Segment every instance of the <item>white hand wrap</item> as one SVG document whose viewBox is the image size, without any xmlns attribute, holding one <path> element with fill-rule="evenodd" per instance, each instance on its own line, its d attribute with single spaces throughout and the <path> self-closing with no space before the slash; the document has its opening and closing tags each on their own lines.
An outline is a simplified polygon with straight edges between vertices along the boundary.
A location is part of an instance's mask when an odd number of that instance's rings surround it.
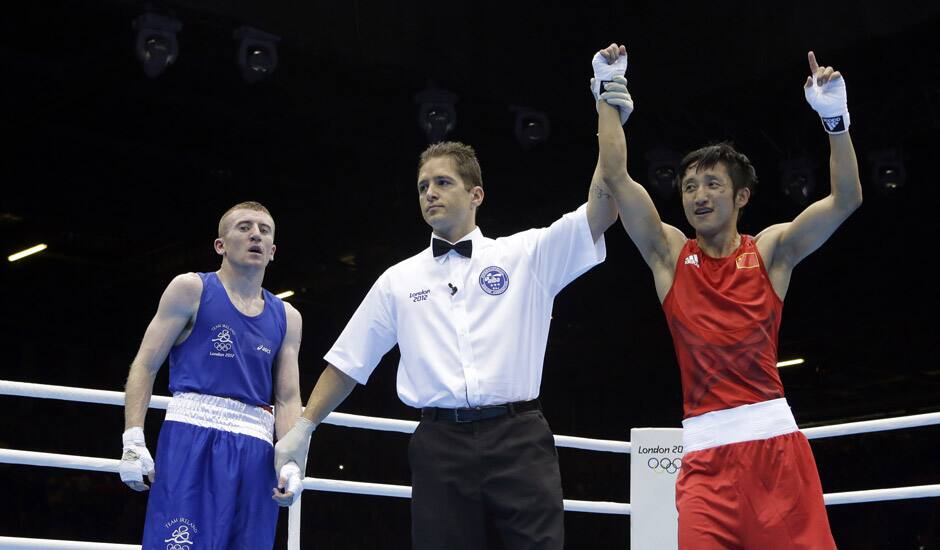
<svg viewBox="0 0 940 550">
<path fill-rule="evenodd" d="M 626 80 L 624 76 L 628 65 L 628 58 L 626 54 L 620 55 L 613 63 L 609 63 L 606 56 L 602 52 L 598 52 L 592 59 L 592 65 L 595 77 L 591 79 L 591 89 L 596 101 L 602 99 L 609 104 L 618 108 L 620 112 L 621 124 L 625 123 L 633 109 L 633 101 L 626 89 Z M 616 91 L 610 87 L 615 83 L 622 84 L 622 92 L 618 87 Z M 605 96 L 605 92 L 613 92 L 618 95 Z"/>
<path fill-rule="evenodd" d="M 300 469 L 296 462 L 291 461 L 281 467 L 279 473 L 279 477 L 285 479 L 284 490 L 292 493 L 293 495 L 289 504 L 280 504 L 283 506 L 291 505 L 297 501 L 303 490 L 303 477 Z"/>
<path fill-rule="evenodd" d="M 278 440 L 275 446 L 275 470 L 280 471 L 288 462 L 292 461 L 301 467 L 305 467 L 307 455 L 309 448 L 310 436 L 315 429 L 315 425 L 304 417 L 300 417 L 284 437 Z"/>
<path fill-rule="evenodd" d="M 841 77 L 831 79 L 823 85 L 819 85 L 814 76 L 812 86 L 804 87 L 805 96 L 808 103 L 821 117 L 825 131 L 831 134 L 840 134 L 848 131 L 850 124 L 850 119 L 847 107 L 847 97 L 845 80 Z"/>
<path fill-rule="evenodd" d="M 626 54 L 620 56 L 612 63 L 608 63 L 607 58 L 602 52 L 597 52 L 592 60 L 592 65 L 594 73 L 594 80 L 592 83 L 592 91 L 596 100 L 599 99 L 602 92 L 601 88 L 605 82 L 612 82 L 615 76 L 624 76 L 628 65 L 628 58 Z"/>
<path fill-rule="evenodd" d="M 150 453 L 146 447 L 143 429 L 138 426 L 127 430 L 122 434 L 123 446 L 123 452 L 119 468 L 119 473 L 122 481 L 134 490 L 141 491 L 147 490 L 148 486 L 144 483 L 143 475 L 154 475 L 154 463 Z"/>
</svg>

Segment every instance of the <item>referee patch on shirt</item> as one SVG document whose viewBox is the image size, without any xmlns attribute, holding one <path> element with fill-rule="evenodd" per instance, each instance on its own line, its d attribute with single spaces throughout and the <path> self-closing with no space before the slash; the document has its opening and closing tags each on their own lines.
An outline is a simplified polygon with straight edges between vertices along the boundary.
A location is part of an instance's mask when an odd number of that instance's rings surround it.
<svg viewBox="0 0 940 550">
<path fill-rule="evenodd" d="M 752 252 L 748 252 L 742 254 L 736 258 L 736 269 L 750 269 L 759 267 L 759 263 L 758 258 L 756 253 Z"/>
<path fill-rule="evenodd" d="M 507 290 L 509 283 L 509 278 L 507 272 L 498 266 L 491 266 L 484 269 L 481 273 L 479 278 L 480 286 L 485 293 L 492 295 L 498 295 L 502 294 Z"/>
</svg>

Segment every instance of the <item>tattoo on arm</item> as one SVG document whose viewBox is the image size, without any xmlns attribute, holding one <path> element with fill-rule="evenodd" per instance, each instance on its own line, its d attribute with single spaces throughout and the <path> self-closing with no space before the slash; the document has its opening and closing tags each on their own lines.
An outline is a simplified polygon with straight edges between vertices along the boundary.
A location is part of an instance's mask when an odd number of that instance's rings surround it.
<svg viewBox="0 0 940 550">
<path fill-rule="evenodd" d="M 591 186 L 596 198 L 599 199 L 608 200 L 612 198 L 612 195 L 600 186 L 595 184 Z"/>
</svg>

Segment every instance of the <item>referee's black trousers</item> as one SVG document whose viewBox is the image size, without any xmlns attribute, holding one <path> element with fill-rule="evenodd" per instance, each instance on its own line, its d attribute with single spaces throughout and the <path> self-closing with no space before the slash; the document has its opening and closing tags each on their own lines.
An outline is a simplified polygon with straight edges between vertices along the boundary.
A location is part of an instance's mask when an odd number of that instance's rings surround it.
<svg viewBox="0 0 940 550">
<path fill-rule="evenodd" d="M 552 432 L 539 409 L 475 422 L 459 423 L 444 419 L 423 418 L 409 443 L 409 456 L 412 473 L 412 538 L 414 550 L 483 550 L 487 548 L 487 533 L 495 533 L 507 550 L 562 550 L 564 541 L 564 518 L 560 472 Z"/>
</svg>

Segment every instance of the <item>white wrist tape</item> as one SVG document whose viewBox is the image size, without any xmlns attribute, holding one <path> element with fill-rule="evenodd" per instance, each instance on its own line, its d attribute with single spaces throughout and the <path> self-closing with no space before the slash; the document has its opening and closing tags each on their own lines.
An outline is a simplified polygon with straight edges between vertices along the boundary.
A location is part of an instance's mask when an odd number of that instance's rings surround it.
<svg viewBox="0 0 940 550">
<path fill-rule="evenodd" d="M 845 80 L 840 76 L 822 85 L 818 84 L 815 77 L 811 86 L 804 88 L 805 96 L 808 103 L 821 117 L 825 131 L 831 134 L 839 134 L 848 131 L 850 124 L 850 119 L 847 104 L 847 97 Z"/>
<path fill-rule="evenodd" d="M 144 475 L 150 475 L 154 473 L 154 462 L 146 446 L 143 429 L 138 426 L 127 430 L 122 434 L 123 450 L 122 456 L 119 466 L 119 473 L 122 481 L 138 490 L 143 490 L 145 486 L 143 479 Z"/>
<path fill-rule="evenodd" d="M 146 446 L 144 433 L 142 427 L 132 427 L 124 432 L 122 435 L 122 441 L 124 446 Z"/>
<path fill-rule="evenodd" d="M 628 58 L 626 54 L 621 55 L 612 63 L 608 63 L 607 58 L 603 53 L 597 52 L 592 60 L 592 65 L 594 73 L 594 80 L 592 83 L 592 91 L 596 100 L 600 99 L 600 95 L 604 92 L 602 84 L 613 81 L 615 76 L 624 76 L 628 65 Z"/>
<path fill-rule="evenodd" d="M 294 462 L 289 462 L 280 468 L 279 477 L 286 480 L 284 490 L 292 493 L 291 505 L 296 502 L 303 490 L 303 478 L 299 466 Z"/>
</svg>

